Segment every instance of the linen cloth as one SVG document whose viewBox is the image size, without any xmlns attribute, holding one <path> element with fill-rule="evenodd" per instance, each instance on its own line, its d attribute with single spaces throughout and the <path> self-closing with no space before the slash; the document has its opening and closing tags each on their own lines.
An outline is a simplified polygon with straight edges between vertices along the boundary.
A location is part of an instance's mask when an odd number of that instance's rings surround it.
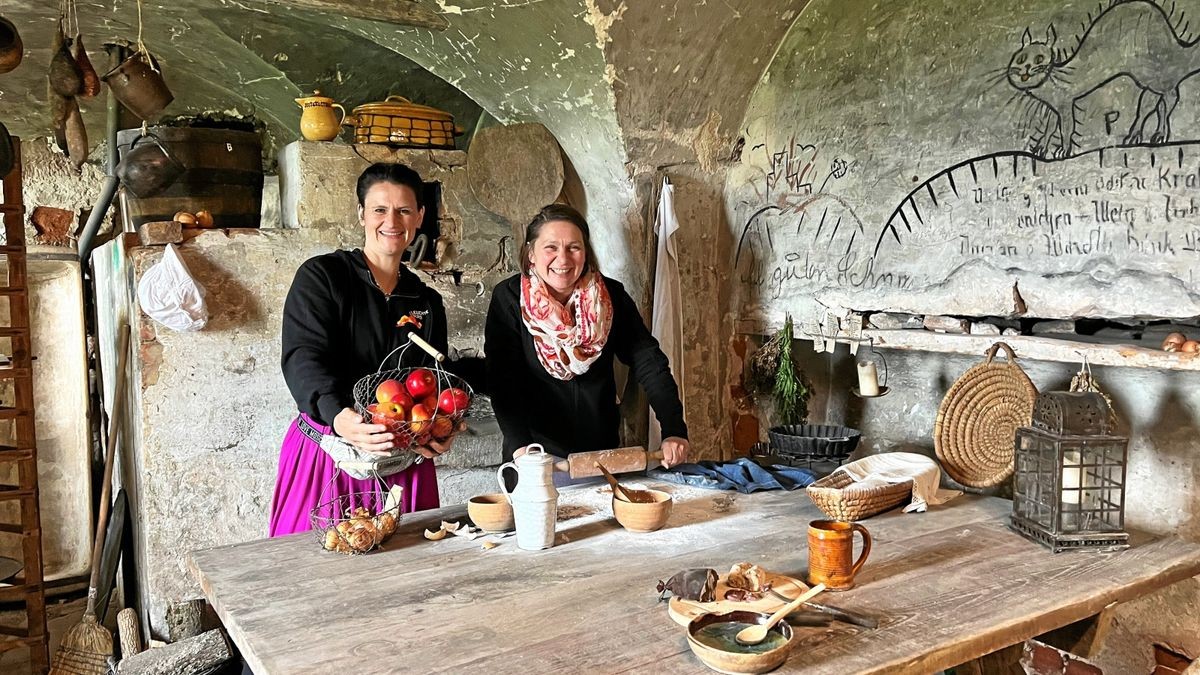
<svg viewBox="0 0 1200 675">
<path fill-rule="evenodd" d="M 912 500 L 902 511 L 906 512 L 924 512 L 929 505 L 940 505 L 962 494 L 960 490 L 940 489 L 940 466 L 931 458 L 915 453 L 891 452 L 868 456 L 839 467 L 835 471 L 846 472 L 860 487 L 876 487 L 903 482 L 911 479 L 913 483 Z"/>
</svg>

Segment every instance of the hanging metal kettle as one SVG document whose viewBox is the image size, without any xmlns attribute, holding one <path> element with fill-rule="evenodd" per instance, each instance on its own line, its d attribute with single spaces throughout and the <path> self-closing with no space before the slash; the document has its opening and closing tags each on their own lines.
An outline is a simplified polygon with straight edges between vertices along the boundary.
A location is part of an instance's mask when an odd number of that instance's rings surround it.
<svg viewBox="0 0 1200 675">
<path fill-rule="evenodd" d="M 175 182 L 186 168 L 173 157 L 156 135 L 147 132 L 134 139 L 127 151 L 123 152 L 115 172 L 118 178 L 130 193 L 139 198 L 147 198 L 158 194 Z"/>
</svg>

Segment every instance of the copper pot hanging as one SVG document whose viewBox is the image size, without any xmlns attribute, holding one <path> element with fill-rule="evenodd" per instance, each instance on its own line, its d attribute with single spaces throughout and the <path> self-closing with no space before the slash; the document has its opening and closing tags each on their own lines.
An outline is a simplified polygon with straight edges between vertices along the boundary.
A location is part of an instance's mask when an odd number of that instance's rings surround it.
<svg viewBox="0 0 1200 675">
<path fill-rule="evenodd" d="M 20 64 L 23 56 L 23 44 L 19 34 L 14 24 L 6 18 L 0 17 L 0 74 L 10 72 Z"/>
<path fill-rule="evenodd" d="M 160 112 L 173 101 L 173 96 L 159 71 L 157 62 L 146 52 L 138 51 L 100 78 L 110 86 L 114 96 L 127 108 L 142 120 L 149 120 Z"/>
</svg>

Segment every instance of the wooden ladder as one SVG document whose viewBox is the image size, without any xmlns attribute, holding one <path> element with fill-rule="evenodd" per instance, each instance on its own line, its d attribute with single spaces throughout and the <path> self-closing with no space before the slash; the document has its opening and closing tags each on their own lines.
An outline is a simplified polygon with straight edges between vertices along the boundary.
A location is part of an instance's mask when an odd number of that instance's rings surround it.
<svg viewBox="0 0 1200 675">
<path fill-rule="evenodd" d="M 11 380 L 11 387 L 1 387 L 12 393 L 0 402 L 0 423 L 11 420 L 12 428 L 7 444 L 0 444 L 0 468 L 16 465 L 17 484 L 0 483 L 0 502 L 16 502 L 19 515 L 19 523 L 0 523 L 0 536 L 20 536 L 22 543 L 23 570 L 6 585 L 0 585 L 0 603 L 23 603 L 26 616 L 26 625 L 19 628 L 0 627 L 0 652 L 24 647 L 28 649 L 33 673 L 46 673 L 49 668 L 48 634 L 46 619 L 39 500 L 32 365 L 32 354 L 27 283 L 25 232 L 20 151 L 20 142 L 14 138 L 14 169 L 1 179 L 3 200 L 0 204 L 5 240 L 0 247 L 0 256 L 6 264 L 7 274 L 0 273 L 0 296 L 7 298 L 9 310 L 7 320 L 0 311 L 0 353 L 7 354 L 10 361 L 0 364 L 0 380 Z"/>
</svg>

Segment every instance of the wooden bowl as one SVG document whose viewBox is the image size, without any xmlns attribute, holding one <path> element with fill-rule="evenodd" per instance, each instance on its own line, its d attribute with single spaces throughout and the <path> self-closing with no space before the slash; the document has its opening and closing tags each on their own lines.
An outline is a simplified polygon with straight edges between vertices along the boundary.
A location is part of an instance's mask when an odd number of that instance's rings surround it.
<svg viewBox="0 0 1200 675">
<path fill-rule="evenodd" d="M 468 516 L 475 525 L 488 532 L 501 532 L 513 530 L 515 526 L 513 508 L 502 493 L 493 493 L 472 497 L 467 504 Z"/>
<path fill-rule="evenodd" d="M 696 636 L 702 629 L 713 624 L 733 622 L 748 624 L 764 624 L 770 618 L 769 614 L 745 611 L 735 611 L 721 614 L 703 614 L 692 620 L 688 625 L 688 643 L 693 653 L 708 667 L 723 673 L 764 673 L 775 669 L 782 665 L 788 658 L 793 642 L 794 633 L 787 621 L 779 621 L 769 632 L 783 636 L 784 641 L 781 645 L 760 653 L 742 653 L 727 651 L 703 643 L 697 640 Z"/>
<path fill-rule="evenodd" d="M 613 514 L 618 522 L 629 531 L 638 532 L 650 532 L 659 529 L 665 525 L 670 514 L 672 503 L 672 499 L 669 493 L 657 490 L 644 489 L 640 491 L 653 495 L 654 501 L 647 503 L 634 503 L 617 498 L 615 493 L 612 502 Z"/>
</svg>

